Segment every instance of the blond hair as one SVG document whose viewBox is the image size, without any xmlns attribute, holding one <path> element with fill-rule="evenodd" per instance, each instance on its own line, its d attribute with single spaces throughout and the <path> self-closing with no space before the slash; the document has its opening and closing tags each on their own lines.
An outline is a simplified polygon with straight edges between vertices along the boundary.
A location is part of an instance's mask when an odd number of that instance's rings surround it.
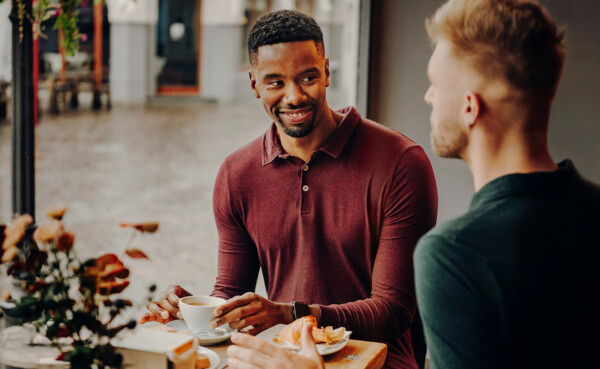
<svg viewBox="0 0 600 369">
<path fill-rule="evenodd" d="M 524 91 L 554 96 L 562 74 L 566 50 L 564 42 L 564 29 L 559 29 L 547 13 L 537 2 L 530 0 L 448 0 L 431 18 L 426 20 L 426 29 L 433 44 L 442 38 L 452 42 L 454 54 L 470 62 L 471 66 L 485 76 L 494 77 L 502 77 L 513 86 Z"/>
</svg>

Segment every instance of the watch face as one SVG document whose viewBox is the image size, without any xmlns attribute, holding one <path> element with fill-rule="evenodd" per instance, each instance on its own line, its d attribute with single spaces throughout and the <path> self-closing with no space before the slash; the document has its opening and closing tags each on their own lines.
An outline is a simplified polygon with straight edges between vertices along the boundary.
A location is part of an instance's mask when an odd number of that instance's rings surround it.
<svg viewBox="0 0 600 369">
<path fill-rule="evenodd" d="M 294 319 L 298 319 L 302 317 L 310 315 L 310 310 L 308 306 L 308 305 L 301 302 L 293 302 L 293 311 Z"/>
</svg>

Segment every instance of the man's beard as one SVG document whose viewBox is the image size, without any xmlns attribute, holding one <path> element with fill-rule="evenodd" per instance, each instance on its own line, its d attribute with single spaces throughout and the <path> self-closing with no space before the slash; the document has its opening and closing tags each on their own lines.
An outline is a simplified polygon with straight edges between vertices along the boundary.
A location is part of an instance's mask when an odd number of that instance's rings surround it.
<svg viewBox="0 0 600 369">
<path fill-rule="evenodd" d="M 282 127 L 285 134 L 291 137 L 296 138 L 300 138 L 308 136 L 314 128 L 314 124 L 316 117 L 317 108 L 317 104 L 311 101 L 301 105 L 293 105 L 279 106 L 274 109 L 274 114 L 277 119 L 277 123 Z M 287 109 L 291 110 L 298 109 L 302 109 L 304 108 L 310 108 L 312 116 L 311 120 L 298 127 L 290 126 L 286 125 L 283 120 L 280 116 L 280 109 Z"/>
<path fill-rule="evenodd" d="M 441 121 L 438 127 L 438 131 L 432 130 L 431 139 L 432 144 L 435 154 L 443 158 L 461 158 L 461 153 L 468 143 L 467 133 L 462 128 L 458 122 L 452 122 L 449 120 L 442 122 Z"/>
</svg>

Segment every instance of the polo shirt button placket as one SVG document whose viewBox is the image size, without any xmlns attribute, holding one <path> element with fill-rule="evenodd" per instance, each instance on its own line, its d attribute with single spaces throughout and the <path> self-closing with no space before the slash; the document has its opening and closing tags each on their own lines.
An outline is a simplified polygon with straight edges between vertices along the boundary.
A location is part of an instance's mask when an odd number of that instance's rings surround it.
<svg viewBox="0 0 600 369">
<path fill-rule="evenodd" d="M 307 180 L 307 175 L 309 170 L 309 166 L 308 164 L 304 164 L 300 173 L 302 186 L 301 187 L 302 194 L 301 197 L 301 213 L 304 214 L 310 214 L 310 209 L 308 208 L 307 207 L 309 203 L 307 197 L 309 193 L 309 186 L 306 184 Z"/>
</svg>

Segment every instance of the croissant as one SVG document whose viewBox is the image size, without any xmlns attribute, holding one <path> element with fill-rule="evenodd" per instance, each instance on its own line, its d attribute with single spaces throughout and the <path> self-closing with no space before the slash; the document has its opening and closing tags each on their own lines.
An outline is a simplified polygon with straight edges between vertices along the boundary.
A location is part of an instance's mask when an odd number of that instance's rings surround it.
<svg viewBox="0 0 600 369">
<path fill-rule="evenodd" d="M 331 326 L 318 328 L 316 318 L 310 315 L 298 319 L 288 325 L 279 333 L 278 338 L 279 343 L 287 342 L 296 346 L 301 346 L 301 335 L 303 326 L 308 323 L 312 325 L 312 333 L 315 343 L 322 343 L 320 342 L 330 343 L 342 340 L 344 338 L 346 331 L 344 327 L 341 327 L 334 330 Z"/>
</svg>

